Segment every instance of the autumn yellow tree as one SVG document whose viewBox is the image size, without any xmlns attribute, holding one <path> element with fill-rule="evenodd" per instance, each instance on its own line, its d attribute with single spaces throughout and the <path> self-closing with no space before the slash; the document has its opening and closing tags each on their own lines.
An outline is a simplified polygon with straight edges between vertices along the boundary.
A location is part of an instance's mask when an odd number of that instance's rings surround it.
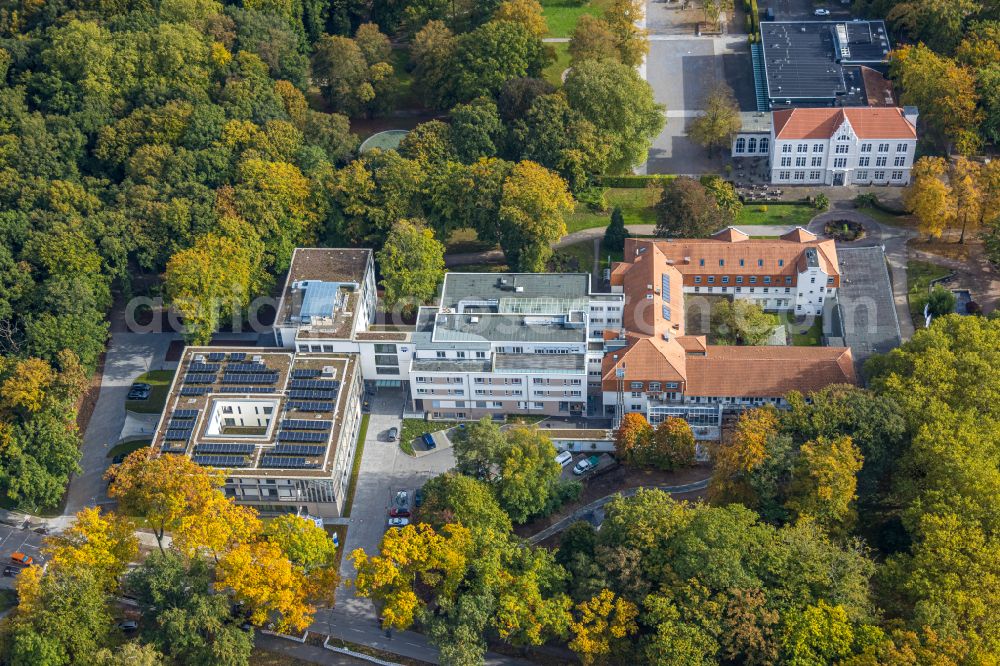
<svg viewBox="0 0 1000 666">
<path fill-rule="evenodd" d="M 648 32 L 638 26 L 645 13 L 645 0 L 611 0 L 604 13 L 603 17 L 609 29 L 614 35 L 621 62 L 632 67 L 639 66 L 649 51 Z"/>
<path fill-rule="evenodd" d="M 624 414 L 618 428 L 615 431 L 614 438 L 616 454 L 625 459 L 629 459 L 642 444 L 646 438 L 650 437 L 652 433 L 652 428 L 643 414 L 634 412 Z"/>
<path fill-rule="evenodd" d="M 635 621 L 639 611 L 631 601 L 615 595 L 611 590 L 603 589 L 598 594 L 576 606 L 576 618 L 569 624 L 573 638 L 568 645 L 579 657 L 583 664 L 587 666 L 610 654 L 614 643 L 636 633 L 639 629 Z"/>
<path fill-rule="evenodd" d="M 500 245 L 512 270 L 524 272 L 544 272 L 546 262 L 552 253 L 550 244 L 566 235 L 566 226 L 562 215 L 573 211 L 574 201 L 568 190 L 566 181 L 557 174 L 532 161 L 522 161 L 515 165 L 503 185 L 499 212 L 500 224 Z"/>
<path fill-rule="evenodd" d="M 710 499 L 715 502 L 747 501 L 753 493 L 746 483 L 746 476 L 765 460 L 768 439 L 778 434 L 778 417 L 777 410 L 770 406 L 761 408 L 745 411 L 739 417 L 734 432 L 729 440 L 716 448 L 713 455 L 714 466 L 708 489 Z"/>
<path fill-rule="evenodd" d="M 336 545 L 324 529 L 311 520 L 290 514 L 286 514 L 268 523 L 265 533 L 266 538 L 279 546 L 287 558 L 306 575 L 309 598 L 315 602 L 333 603 L 340 580 L 337 570 Z"/>
<path fill-rule="evenodd" d="M 548 27 L 543 14 L 543 8 L 537 0 L 504 0 L 493 14 L 494 20 L 503 20 L 521 24 L 529 30 L 535 37 L 542 38 L 548 33 Z"/>
<path fill-rule="evenodd" d="M 56 373 L 46 361 L 36 358 L 28 358 L 17 362 L 12 374 L 0 385 L 0 397 L 5 405 L 15 409 L 19 409 L 29 413 L 35 413 L 42 409 L 46 393 L 56 378 Z"/>
<path fill-rule="evenodd" d="M 911 174 L 911 181 L 903 193 L 903 201 L 905 208 L 917 217 L 920 231 L 926 234 L 930 238 L 939 238 L 955 217 L 955 213 L 951 195 L 951 188 L 942 180 L 948 169 L 945 159 L 938 157 L 923 157 L 915 162 Z"/>
<path fill-rule="evenodd" d="M 219 490 L 205 494 L 189 504 L 186 514 L 175 525 L 172 532 L 174 546 L 188 557 L 193 557 L 203 550 L 211 553 L 216 560 L 224 553 L 238 545 L 252 541 L 261 533 L 262 525 L 254 508 L 236 504 L 232 498 L 228 498 Z"/>
<path fill-rule="evenodd" d="M 980 165 L 964 157 L 959 156 L 949 163 L 948 178 L 953 200 L 953 207 L 957 222 L 960 227 L 959 243 L 964 243 L 966 232 L 975 230 L 982 217 L 983 193 L 981 189 Z"/>
<path fill-rule="evenodd" d="M 185 456 L 168 455 L 156 457 L 150 448 L 135 451 L 117 468 L 108 472 L 109 483 L 108 496 L 119 501 L 119 510 L 126 514 L 145 518 L 153 529 L 161 550 L 164 531 L 177 529 L 186 517 L 199 512 L 197 508 L 210 504 L 224 482 L 223 471 L 198 465 Z"/>
<path fill-rule="evenodd" d="M 113 513 L 102 514 L 98 508 L 90 507 L 82 510 L 76 514 L 74 523 L 58 535 L 47 539 L 44 548 L 50 567 L 89 568 L 95 572 L 109 591 L 117 585 L 119 577 L 124 573 L 129 562 L 133 561 L 138 554 L 138 541 L 134 534 L 135 525 L 129 520 Z"/>
<path fill-rule="evenodd" d="M 473 540 L 468 529 L 459 524 L 445 525 L 439 533 L 425 523 L 387 531 L 383 538 L 380 555 L 370 556 L 358 548 L 349 555 L 357 572 L 355 583 L 358 594 L 378 601 L 382 606 L 383 626 L 404 629 L 412 625 L 418 612 L 428 600 L 418 595 L 418 588 L 424 594 L 448 597 L 454 595 L 464 575 Z"/>
<path fill-rule="evenodd" d="M 939 55 L 922 44 L 904 46 L 896 50 L 890 70 L 893 77 L 903 90 L 901 103 L 919 107 L 922 120 L 926 123 L 931 135 L 948 148 L 952 146 L 959 154 L 968 155 L 977 151 L 980 142 L 978 127 L 982 119 L 982 112 L 977 106 L 979 98 L 972 72 L 946 56 Z"/>
<path fill-rule="evenodd" d="M 302 632 L 310 623 L 315 609 L 309 598 L 310 587 L 303 571 L 292 563 L 282 552 L 278 544 L 267 541 L 238 544 L 221 558 L 216 569 L 216 589 L 220 591 L 230 591 L 235 599 L 244 603 L 248 609 L 250 622 L 258 627 L 272 621 L 275 631 L 281 633 Z"/>
<path fill-rule="evenodd" d="M 852 526 L 854 514 L 852 504 L 856 498 L 857 472 L 862 469 L 863 457 L 849 435 L 835 438 L 819 437 L 802 445 L 793 473 L 793 479 L 789 489 L 789 498 L 785 505 L 799 516 L 809 516 L 827 529 L 839 531 Z"/>
</svg>

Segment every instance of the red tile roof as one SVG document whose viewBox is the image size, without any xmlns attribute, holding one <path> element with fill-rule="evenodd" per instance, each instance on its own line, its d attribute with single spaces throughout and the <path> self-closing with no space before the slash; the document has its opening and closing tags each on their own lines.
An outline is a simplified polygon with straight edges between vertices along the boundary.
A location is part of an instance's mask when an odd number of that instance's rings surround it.
<svg viewBox="0 0 1000 666">
<path fill-rule="evenodd" d="M 859 139 L 916 139 L 916 128 L 904 117 L 902 108 L 894 107 L 855 107 L 851 108 L 802 108 L 774 111 L 773 116 L 774 133 L 777 139 L 791 140 L 802 139 L 830 139 L 846 119 Z"/>
<path fill-rule="evenodd" d="M 793 390 L 804 392 L 814 391 L 835 383 L 857 384 L 851 349 L 835 347 L 761 346 L 757 347 L 709 346 L 705 356 L 687 356 L 687 395 L 712 397 L 745 396 L 774 397 L 783 396 Z"/>
</svg>

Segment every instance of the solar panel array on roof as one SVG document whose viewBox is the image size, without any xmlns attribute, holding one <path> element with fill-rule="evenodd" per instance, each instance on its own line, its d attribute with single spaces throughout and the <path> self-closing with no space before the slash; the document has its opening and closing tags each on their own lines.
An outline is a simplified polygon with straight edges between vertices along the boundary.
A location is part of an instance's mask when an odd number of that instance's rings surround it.
<svg viewBox="0 0 1000 666">
<path fill-rule="evenodd" d="M 172 418 L 183 419 L 191 419 L 196 418 L 200 411 L 196 409 L 177 409 L 171 414 Z"/>
<path fill-rule="evenodd" d="M 236 362 L 243 361 L 246 357 L 247 354 L 244 352 L 231 352 L 228 356 L 229 362 Z"/>
<path fill-rule="evenodd" d="M 164 440 L 186 441 L 190 438 L 192 431 L 191 429 L 168 429 L 164 436 Z"/>
<path fill-rule="evenodd" d="M 210 390 L 210 388 L 206 387 L 186 386 L 182 386 L 180 393 L 181 396 L 199 396 L 207 394 Z"/>
<path fill-rule="evenodd" d="M 255 362 L 250 363 L 231 363 L 226 366 L 226 373 L 263 373 L 271 371 L 266 364 Z"/>
<path fill-rule="evenodd" d="M 274 389 L 267 386 L 222 386 L 218 388 L 221 393 L 238 394 L 263 393 L 273 393 Z"/>
<path fill-rule="evenodd" d="M 247 456 L 233 455 L 194 455 L 191 460 L 197 464 L 218 467 L 245 467 L 249 465 L 250 460 Z"/>
<path fill-rule="evenodd" d="M 302 457 L 264 456 L 262 456 L 260 467 L 281 468 L 318 468 L 321 463 Z"/>
<path fill-rule="evenodd" d="M 224 360 L 227 354 L 220 352 L 212 352 L 207 355 L 207 360 L 211 362 L 220 362 Z"/>
<path fill-rule="evenodd" d="M 290 384 L 290 388 L 299 389 L 339 390 L 340 381 L 332 380 L 298 379 L 293 379 Z"/>
<path fill-rule="evenodd" d="M 290 419 L 286 419 L 281 422 L 281 428 L 288 430 L 307 430 L 326 431 L 332 429 L 332 421 L 326 420 Z"/>
<path fill-rule="evenodd" d="M 291 375 L 293 379 L 307 379 L 316 377 L 321 375 L 322 371 L 318 369 L 297 369 L 293 371 Z"/>
<path fill-rule="evenodd" d="M 177 443 L 175 442 L 164 442 L 159 449 L 163 452 L 170 453 L 177 453 L 184 452 L 187 446 L 186 442 Z"/>
<path fill-rule="evenodd" d="M 199 454 L 252 454 L 256 448 L 254 444 L 235 442 L 213 442 L 211 443 L 204 443 L 196 445 L 194 451 Z"/>
<path fill-rule="evenodd" d="M 222 384 L 273 384 L 277 382 L 278 377 L 277 373 L 258 374 L 242 373 L 227 373 L 223 375 Z"/>
<path fill-rule="evenodd" d="M 332 402 L 312 401 L 289 401 L 286 406 L 288 410 L 294 410 L 306 412 L 332 412 L 334 407 Z"/>
<path fill-rule="evenodd" d="M 323 432 L 309 431 L 280 431 L 277 437 L 279 441 L 304 442 L 325 442 L 329 435 Z"/>
<path fill-rule="evenodd" d="M 207 373 L 187 373 L 183 379 L 183 384 L 213 384 L 216 380 L 216 375 Z"/>
<path fill-rule="evenodd" d="M 194 362 L 189 365 L 188 372 L 217 373 L 221 368 L 221 364 L 211 363 Z"/>
<path fill-rule="evenodd" d="M 325 446 L 302 444 L 278 444 L 271 450 L 272 454 L 310 456 L 321 456 L 325 454 L 327 450 Z"/>
<path fill-rule="evenodd" d="M 298 389 L 291 389 L 289 392 L 289 397 L 293 399 L 304 400 L 334 400 L 337 396 L 337 391 Z"/>
<path fill-rule="evenodd" d="M 194 424 L 192 419 L 171 419 L 168 423 L 167 428 L 171 430 L 180 429 L 192 429 Z"/>
</svg>

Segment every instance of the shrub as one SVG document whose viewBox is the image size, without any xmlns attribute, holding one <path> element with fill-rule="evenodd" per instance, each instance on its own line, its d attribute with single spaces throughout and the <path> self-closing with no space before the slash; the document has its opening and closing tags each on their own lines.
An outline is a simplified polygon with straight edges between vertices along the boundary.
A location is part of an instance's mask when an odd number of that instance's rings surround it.
<svg viewBox="0 0 1000 666">
<path fill-rule="evenodd" d="M 590 210 L 594 212 L 605 212 L 609 209 L 606 195 L 607 191 L 607 187 L 590 187 L 577 194 L 577 200 L 585 205 Z"/>
<path fill-rule="evenodd" d="M 829 199 L 827 195 L 823 193 L 819 193 L 814 199 L 813 204 L 817 210 L 824 211 L 828 209 L 830 205 Z"/>
<path fill-rule="evenodd" d="M 764 213 L 768 211 L 768 206 L 766 205 L 759 205 L 757 209 L 759 212 Z"/>
</svg>

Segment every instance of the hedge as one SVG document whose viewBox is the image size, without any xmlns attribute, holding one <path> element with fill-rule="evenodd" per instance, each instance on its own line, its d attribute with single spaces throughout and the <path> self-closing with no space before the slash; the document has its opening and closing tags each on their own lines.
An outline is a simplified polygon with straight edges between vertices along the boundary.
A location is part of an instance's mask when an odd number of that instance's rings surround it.
<svg viewBox="0 0 1000 666">
<path fill-rule="evenodd" d="M 744 205 L 749 206 L 763 205 L 768 206 L 776 205 L 797 206 L 806 206 L 813 207 L 813 201 L 809 198 L 805 198 L 794 200 L 776 200 L 772 201 L 756 200 L 752 200 L 746 199 L 741 196 L 740 198 Z"/>
<path fill-rule="evenodd" d="M 651 183 L 661 183 L 676 178 L 676 175 L 665 174 L 660 175 L 631 175 L 609 176 L 597 176 L 595 184 L 605 187 L 624 188 L 633 188 L 637 189 L 646 187 Z"/>
</svg>

